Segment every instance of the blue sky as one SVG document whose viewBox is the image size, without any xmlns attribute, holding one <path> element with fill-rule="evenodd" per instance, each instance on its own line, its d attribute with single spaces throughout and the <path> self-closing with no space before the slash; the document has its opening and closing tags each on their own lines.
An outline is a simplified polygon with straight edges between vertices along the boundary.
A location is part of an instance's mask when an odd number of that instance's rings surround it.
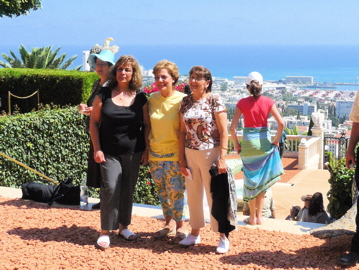
<svg viewBox="0 0 359 270">
<path fill-rule="evenodd" d="M 130 44 L 134 45 L 179 44 L 211 44 L 215 45 L 234 44 L 246 45 L 255 44 L 275 44 L 288 45 L 292 44 L 341 45 L 345 44 L 354 45 L 359 45 L 359 24 L 358 20 L 359 0 L 343 0 L 339 1 L 329 0 L 278 0 L 274 1 L 266 0 L 223 0 L 219 1 L 187 0 L 176 1 L 152 0 L 123 1 L 105 0 L 42 0 L 42 10 L 32 11 L 26 16 L 0 19 L 1 46 L 18 47 L 20 43 L 27 47 L 51 45 L 55 46 L 74 45 L 84 45 L 88 47 L 97 43 L 101 44 L 106 37 L 114 37 L 116 45 Z"/>
</svg>

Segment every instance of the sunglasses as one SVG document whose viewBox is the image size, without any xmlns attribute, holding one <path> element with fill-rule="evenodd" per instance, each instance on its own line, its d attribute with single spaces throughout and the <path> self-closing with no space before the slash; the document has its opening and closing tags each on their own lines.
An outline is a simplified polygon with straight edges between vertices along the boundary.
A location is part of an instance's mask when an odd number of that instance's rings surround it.
<svg viewBox="0 0 359 270">
<path fill-rule="evenodd" d="M 303 201 L 311 201 L 311 199 L 306 199 Z"/>
</svg>

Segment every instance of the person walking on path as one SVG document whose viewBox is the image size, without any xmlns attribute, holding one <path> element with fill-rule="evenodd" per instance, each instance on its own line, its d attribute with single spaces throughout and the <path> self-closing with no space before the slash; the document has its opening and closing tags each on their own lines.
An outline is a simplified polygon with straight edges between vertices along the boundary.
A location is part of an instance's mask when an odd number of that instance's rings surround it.
<svg viewBox="0 0 359 270">
<path fill-rule="evenodd" d="M 151 125 L 151 130 L 149 136 L 150 145 L 149 158 L 149 162 L 151 174 L 156 186 L 163 213 L 165 220 L 165 226 L 154 234 L 154 238 L 161 239 L 175 233 L 174 244 L 182 240 L 187 236 L 184 226 L 184 198 L 185 188 L 184 177 L 180 171 L 179 160 L 179 129 L 180 125 L 179 114 L 179 107 L 185 94 L 174 89 L 180 76 L 178 68 L 174 63 L 167 60 L 162 60 L 156 64 L 153 69 L 153 73 L 155 77 L 156 86 L 160 91 L 152 93 L 149 99 L 149 113 Z"/>
<path fill-rule="evenodd" d="M 90 133 L 94 148 L 94 160 L 101 165 L 102 178 L 100 192 L 101 205 L 100 209 L 101 223 L 101 232 L 97 242 L 98 247 L 105 249 L 110 246 L 110 232 L 119 229 L 119 235 L 130 241 L 136 240 L 137 236 L 127 228 L 131 223 L 134 190 L 137 182 L 140 164 L 147 164 L 149 143 L 148 136 L 150 127 L 147 98 L 144 92 L 137 91 L 143 83 L 139 63 L 131 56 L 123 55 L 116 63 L 111 72 L 109 87 L 103 87 L 95 99 L 90 122 Z"/>
<path fill-rule="evenodd" d="M 262 95 L 263 76 L 257 72 L 251 72 L 246 79 L 246 86 L 251 96 L 242 99 L 238 101 L 230 127 L 231 136 L 237 153 L 241 155 L 243 163 L 244 180 L 243 199 L 245 202 L 249 202 L 250 216 L 243 221 L 251 225 L 262 224 L 265 219 L 262 214 L 265 191 L 275 183 L 280 180 L 280 175 L 284 173 L 283 168 L 278 149 L 280 139 L 283 131 L 284 123 L 273 100 L 267 97 Z M 276 136 L 272 142 L 267 120 L 270 113 L 273 115 L 278 124 Z M 242 144 L 237 140 L 236 128 L 243 113 L 244 120 L 244 126 Z"/>
<path fill-rule="evenodd" d="M 188 204 L 190 216 L 191 233 L 183 240 L 178 243 L 186 246 L 200 244 L 200 230 L 205 224 L 203 205 L 204 191 L 205 191 L 210 213 L 210 218 L 211 226 L 214 232 L 218 232 L 218 221 L 212 216 L 212 197 L 210 188 L 211 180 L 210 170 L 213 164 L 217 164 L 218 174 L 227 173 L 227 168 L 225 160 L 228 148 L 227 111 L 225 105 L 218 95 L 211 94 L 212 80 L 211 72 L 207 68 L 200 66 L 193 66 L 189 73 L 189 83 L 192 93 L 191 95 L 184 97 L 180 107 L 180 117 L 181 121 L 179 142 L 180 146 L 180 151 L 179 158 L 181 171 L 186 177 L 186 186 L 188 197 Z M 229 248 L 228 234 L 220 233 L 220 238 L 218 246 L 216 250 L 217 253 L 226 253 Z"/>
<path fill-rule="evenodd" d="M 358 189 L 359 185 L 359 168 L 358 164 L 359 156 L 359 149 L 357 149 L 358 144 L 359 140 L 359 91 L 358 89 L 356 96 L 350 115 L 349 120 L 354 122 L 353 123 L 350 138 L 349 144 L 346 156 L 346 167 L 349 169 L 353 168 L 356 164 L 355 173 L 354 180 Z M 339 263 L 345 266 L 352 266 L 356 265 L 359 261 L 359 204 L 359 200 L 357 200 L 356 228 L 356 231 L 352 239 L 351 245 L 350 252 L 341 257 Z M 354 153 L 356 149 L 356 154 Z"/>
</svg>

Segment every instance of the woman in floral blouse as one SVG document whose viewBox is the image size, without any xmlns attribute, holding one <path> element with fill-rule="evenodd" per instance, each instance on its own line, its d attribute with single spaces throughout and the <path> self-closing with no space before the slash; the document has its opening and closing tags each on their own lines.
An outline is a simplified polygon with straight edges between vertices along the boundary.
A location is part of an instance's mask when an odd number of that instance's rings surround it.
<svg viewBox="0 0 359 270">
<path fill-rule="evenodd" d="M 178 243 L 182 245 L 194 245 L 200 243 L 200 229 L 205 226 L 205 221 L 203 209 L 203 199 L 205 191 L 208 204 L 211 212 L 212 200 L 210 189 L 211 176 L 209 172 L 213 163 L 217 165 L 219 174 L 227 172 L 225 160 L 225 156 L 227 152 L 228 139 L 227 122 L 227 113 L 225 105 L 218 96 L 211 94 L 212 76 L 210 72 L 207 68 L 200 66 L 193 66 L 189 73 L 189 83 L 192 93 L 191 95 L 184 97 L 180 107 L 180 114 L 181 122 L 179 142 L 180 144 L 180 151 L 179 158 L 181 171 L 186 177 L 186 186 L 188 197 L 188 202 L 190 217 L 191 233 L 183 240 Z M 229 241 L 226 234 L 221 233 L 219 242 L 216 253 L 226 253 L 229 248 Z M 218 232 L 218 222 L 211 214 L 211 224 L 213 231 Z"/>
</svg>

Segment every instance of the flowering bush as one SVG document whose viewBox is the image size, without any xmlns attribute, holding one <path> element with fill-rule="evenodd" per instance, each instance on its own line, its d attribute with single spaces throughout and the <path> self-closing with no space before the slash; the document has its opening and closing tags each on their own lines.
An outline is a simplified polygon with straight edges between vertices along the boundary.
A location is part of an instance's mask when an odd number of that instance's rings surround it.
<svg viewBox="0 0 359 270">
<path fill-rule="evenodd" d="M 149 86 L 145 86 L 143 89 L 143 92 L 147 93 L 145 94 L 150 94 L 156 92 L 160 91 L 159 90 L 156 86 L 156 83 L 155 82 Z"/>
<path fill-rule="evenodd" d="M 151 86 L 145 86 L 142 91 L 149 95 L 150 94 L 156 92 L 160 91 L 159 90 L 156 86 L 156 84 L 155 82 L 150 85 Z M 187 85 L 187 82 L 185 81 L 181 81 L 175 88 L 175 90 L 179 91 L 183 93 L 186 85 Z"/>
<path fill-rule="evenodd" d="M 187 84 L 187 82 L 185 81 L 183 81 L 179 83 L 175 88 L 175 90 L 179 91 L 183 93 L 184 93 L 185 87 Z"/>
</svg>

